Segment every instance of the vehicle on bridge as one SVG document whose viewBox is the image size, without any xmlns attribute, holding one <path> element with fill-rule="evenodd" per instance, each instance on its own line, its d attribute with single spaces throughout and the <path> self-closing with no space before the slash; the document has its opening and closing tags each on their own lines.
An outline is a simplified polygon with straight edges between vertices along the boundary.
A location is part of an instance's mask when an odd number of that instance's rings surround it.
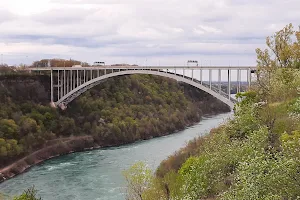
<svg viewBox="0 0 300 200">
<path fill-rule="evenodd" d="M 187 62 L 187 66 L 191 66 L 189 65 L 192 64 L 192 67 L 193 65 L 198 66 L 198 61 L 194 60 L 188 60 Z"/>
<path fill-rule="evenodd" d="M 72 68 L 75 68 L 82 67 L 82 65 L 73 65 Z"/>
<path fill-rule="evenodd" d="M 97 62 L 94 62 L 92 66 L 105 66 L 105 62 L 101 62 L 95 61 Z"/>
</svg>

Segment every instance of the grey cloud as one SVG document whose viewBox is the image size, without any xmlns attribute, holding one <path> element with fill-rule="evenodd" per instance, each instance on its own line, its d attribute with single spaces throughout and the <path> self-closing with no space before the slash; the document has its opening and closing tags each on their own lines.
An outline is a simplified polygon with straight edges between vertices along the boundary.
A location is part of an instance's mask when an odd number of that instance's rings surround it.
<svg viewBox="0 0 300 200">
<path fill-rule="evenodd" d="M 28 17 L 25 19 L 19 18 L 19 22 L 10 23 L 0 26 L 0 34 L 5 42 L 24 42 L 44 44 L 57 44 L 67 46 L 74 50 L 75 55 L 85 55 L 82 51 L 91 51 L 111 57 L 146 57 L 191 55 L 216 56 L 214 57 L 234 55 L 238 56 L 245 55 L 255 60 L 255 48 L 263 46 L 266 37 L 289 22 L 299 22 L 300 18 L 298 9 L 300 2 L 296 0 L 283 1 L 279 0 L 254 1 L 236 0 L 191 0 L 187 2 L 180 0 L 129 0 L 125 1 L 117 0 L 86 0 L 82 1 L 64 0 L 53 0 L 56 9 Z M 199 47 L 189 46 L 184 44 L 200 44 L 206 44 Z M 283 7 L 290 12 L 282 12 Z"/>
</svg>

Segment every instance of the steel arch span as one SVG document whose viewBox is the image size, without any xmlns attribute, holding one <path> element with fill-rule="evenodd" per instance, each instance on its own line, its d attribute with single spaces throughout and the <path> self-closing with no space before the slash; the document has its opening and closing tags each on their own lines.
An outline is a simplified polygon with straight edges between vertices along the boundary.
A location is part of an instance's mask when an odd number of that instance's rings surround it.
<svg viewBox="0 0 300 200">
<path fill-rule="evenodd" d="M 191 85 L 213 96 L 226 104 L 232 109 L 237 101 L 231 95 L 232 84 L 236 84 L 236 92 L 241 92 L 241 88 L 246 89 L 250 87 L 253 78 L 251 74 L 256 72 L 256 67 L 236 67 L 232 66 L 228 67 L 220 66 L 153 66 L 135 66 L 122 65 L 118 66 L 108 66 L 86 67 L 61 67 L 31 68 L 27 69 L 31 72 L 44 72 L 48 75 L 50 72 L 51 82 L 51 105 L 55 107 L 59 107 L 64 110 L 68 104 L 87 90 L 110 78 L 120 76 L 136 74 L 142 74 L 155 75 L 169 78 Z M 225 71 L 225 82 L 222 78 L 222 73 L 223 76 Z M 228 88 L 223 91 L 222 88 L 224 85 Z M 217 75 L 213 73 L 217 71 Z"/>
<path fill-rule="evenodd" d="M 183 82 L 185 83 L 193 86 L 208 93 L 223 102 L 227 105 L 232 109 L 234 105 L 235 101 L 234 99 L 230 98 L 230 99 L 225 97 L 226 93 L 221 94 L 206 86 L 184 77 L 170 73 L 163 72 L 159 71 L 139 70 L 125 70 L 127 71 L 122 71 L 110 73 L 93 79 L 77 87 L 59 99 L 55 104 L 63 109 L 72 101 L 86 91 L 91 88 L 99 84 L 105 80 L 112 77 L 128 75 L 137 74 L 142 74 L 155 75 L 170 78 L 175 80 L 179 82 Z"/>
</svg>

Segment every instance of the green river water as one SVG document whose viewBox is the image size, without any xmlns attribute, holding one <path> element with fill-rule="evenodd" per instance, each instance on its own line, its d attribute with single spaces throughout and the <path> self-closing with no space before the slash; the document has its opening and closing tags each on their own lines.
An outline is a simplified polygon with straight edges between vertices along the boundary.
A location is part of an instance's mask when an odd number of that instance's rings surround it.
<svg viewBox="0 0 300 200">
<path fill-rule="evenodd" d="M 38 190 L 38 194 L 45 200 L 124 200 L 125 182 L 122 176 L 122 171 L 129 168 L 133 164 L 138 161 L 145 161 L 152 169 L 156 169 L 160 162 L 185 145 L 190 140 L 197 136 L 201 136 L 208 133 L 210 129 L 216 127 L 233 114 L 227 113 L 205 118 L 199 123 L 182 131 L 168 136 L 162 137 L 118 147 L 102 149 L 86 152 L 81 152 L 55 158 L 33 167 L 27 172 L 15 177 L 0 184 L 0 193 L 12 195 L 19 194 L 25 189 L 33 185 Z"/>
</svg>

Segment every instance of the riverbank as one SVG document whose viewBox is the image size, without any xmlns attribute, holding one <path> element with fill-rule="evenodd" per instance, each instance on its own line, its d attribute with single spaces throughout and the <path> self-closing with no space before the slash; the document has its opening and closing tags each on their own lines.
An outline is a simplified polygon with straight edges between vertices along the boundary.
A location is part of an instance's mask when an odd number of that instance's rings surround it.
<svg viewBox="0 0 300 200">
<path fill-rule="evenodd" d="M 59 139 L 56 139 L 52 141 L 48 141 L 49 145 L 30 154 L 22 158 L 7 166 L 0 169 L 0 183 L 1 183 L 20 174 L 25 172 L 34 166 L 42 163 L 47 160 L 61 156 L 73 153 L 94 150 L 102 148 L 112 147 L 116 147 L 128 144 L 130 143 L 123 143 L 113 144 L 115 143 L 107 144 L 103 143 L 105 142 L 100 143 L 91 136 L 79 136 L 75 137 L 73 136 L 71 137 Z M 184 129 L 192 126 L 200 122 L 202 119 L 200 121 L 191 123 L 187 125 Z M 176 133 L 183 130 L 176 130 L 171 133 L 166 133 L 161 136 L 164 136 Z M 151 137 L 145 140 L 153 139 Z M 208 116 L 214 116 L 213 115 L 206 115 Z"/>
</svg>

